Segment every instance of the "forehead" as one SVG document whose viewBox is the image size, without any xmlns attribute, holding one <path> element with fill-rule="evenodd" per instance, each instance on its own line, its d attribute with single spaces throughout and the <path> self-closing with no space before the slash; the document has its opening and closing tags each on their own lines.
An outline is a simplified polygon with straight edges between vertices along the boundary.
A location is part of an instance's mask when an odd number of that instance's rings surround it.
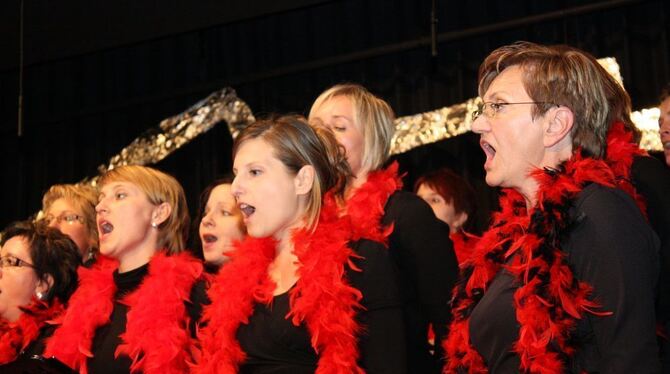
<svg viewBox="0 0 670 374">
<path fill-rule="evenodd" d="M 0 252 L 3 256 L 7 255 L 11 255 L 20 258 L 24 260 L 28 260 L 29 258 L 28 242 L 26 238 L 22 236 L 14 236 L 6 241 L 2 247 Z"/>
<path fill-rule="evenodd" d="M 260 137 L 244 140 L 239 146 L 234 158 L 234 168 L 243 167 L 251 163 L 269 163 L 273 161 L 278 161 L 274 155 L 274 147 L 262 138 Z"/>
<path fill-rule="evenodd" d="M 337 95 L 329 98 L 323 102 L 321 104 L 315 111 L 315 117 L 323 119 L 331 119 L 334 117 L 343 117 L 351 120 L 354 115 L 354 106 L 353 102 L 349 97 L 342 95 Z"/>
<path fill-rule="evenodd" d="M 111 181 L 101 186 L 100 191 L 102 193 L 112 191 L 118 188 L 130 189 L 131 190 L 140 191 L 140 189 L 136 184 L 126 181 Z"/>
<path fill-rule="evenodd" d="M 668 97 L 660 104 L 659 108 L 662 115 L 666 114 L 670 114 L 670 97 Z"/>
<path fill-rule="evenodd" d="M 511 97 L 522 97 L 529 98 L 523 83 L 524 71 L 522 67 L 518 65 L 514 65 L 507 68 L 500 73 L 490 84 L 484 96 L 485 100 L 498 98 Z"/>
<path fill-rule="evenodd" d="M 76 210 L 76 206 L 70 199 L 64 198 L 59 198 L 54 201 L 51 204 L 48 209 L 48 213 L 56 213 L 66 211 L 74 211 Z"/>
<path fill-rule="evenodd" d="M 222 201 L 225 202 L 234 202 L 235 200 L 231 190 L 231 184 L 225 183 L 227 184 L 221 184 L 212 189 L 208 201 L 213 203 Z"/>
</svg>

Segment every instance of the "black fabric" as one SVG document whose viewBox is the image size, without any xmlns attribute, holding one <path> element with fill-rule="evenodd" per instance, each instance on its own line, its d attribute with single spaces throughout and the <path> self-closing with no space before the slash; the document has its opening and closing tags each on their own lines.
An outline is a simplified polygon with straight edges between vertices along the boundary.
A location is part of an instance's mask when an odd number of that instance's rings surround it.
<svg viewBox="0 0 670 374">
<path fill-rule="evenodd" d="M 90 373 L 128 373 L 132 362 L 125 354 L 115 358 L 114 354 L 118 345 L 122 343 L 120 335 L 125 332 L 127 317 L 128 307 L 120 302 L 123 297 L 136 290 L 148 274 L 149 263 L 136 269 L 122 273 L 114 272 L 113 276 L 117 291 L 115 297 L 114 307 L 110 319 L 110 323 L 99 328 L 96 332 L 92 345 L 92 352 L 94 356 L 87 361 L 88 368 Z M 202 304 L 207 302 L 204 281 L 197 281 L 191 290 L 190 301 L 185 305 L 190 319 L 190 333 L 195 337 L 195 326 L 202 313 Z"/>
<path fill-rule="evenodd" d="M 405 359 L 404 332 L 402 326 L 401 296 L 397 283 L 397 272 L 389 257 L 387 250 L 379 243 L 366 240 L 350 243 L 355 252 L 363 258 L 354 259 L 354 264 L 361 272 L 347 268 L 346 276 L 352 286 L 360 290 L 363 295 L 361 303 L 365 309 L 356 316 L 364 329 L 359 340 L 360 365 L 368 373 L 405 373 Z M 289 292 L 274 297 L 270 305 L 257 304 L 248 324 L 242 324 L 237 331 L 237 337 L 243 350 L 247 355 L 247 359 L 240 368 L 240 373 L 250 374 L 289 373 L 293 374 L 314 373 L 317 367 L 318 357 L 310 343 L 310 335 L 303 323 L 298 328 L 285 318 L 289 310 Z"/>
<path fill-rule="evenodd" d="M 660 263 L 660 272 L 657 296 L 657 304 L 656 313 L 659 324 L 665 328 L 665 333 L 670 334 L 670 168 L 656 158 L 648 157 L 636 157 L 633 162 L 631 170 L 631 179 L 639 194 L 644 198 L 647 208 L 647 216 L 650 224 L 658 236 L 661 243 L 659 255 Z M 659 337 L 659 346 L 664 372 L 670 373 L 670 335 Z"/>
<path fill-rule="evenodd" d="M 427 335 L 429 323 L 433 326 L 436 342 L 442 342 L 451 316 L 449 302 L 452 290 L 458 275 L 458 266 L 452 242 L 449 237 L 449 226 L 436 218 L 429 205 L 412 193 L 397 190 L 388 200 L 382 220 L 383 225 L 393 224 L 394 228 L 389 240 L 389 251 L 399 270 L 404 303 L 404 316 L 406 331 L 408 372 L 425 373 L 437 373 L 444 364 L 438 358 L 444 357 L 441 345 L 436 344 L 435 355 L 431 354 Z"/>
<path fill-rule="evenodd" d="M 582 191 L 571 211 L 571 216 L 577 223 L 562 245 L 562 250 L 568 254 L 567 259 L 577 279 L 589 283 L 594 289 L 592 297 L 600 303 L 602 311 L 613 312 L 611 316 L 597 316 L 587 313 L 585 318 L 579 321 L 574 335 L 577 351 L 568 369 L 573 373 L 589 372 L 614 373 L 655 373 L 660 371 L 657 355 L 657 347 L 655 339 L 654 293 L 658 271 L 658 239 L 630 197 L 621 191 L 608 188 L 592 183 Z M 472 313 L 470 324 L 471 342 L 494 373 L 517 373 L 519 369 L 519 356 L 510 353 L 517 338 L 519 326 L 515 314 L 512 297 L 517 285 L 514 278 L 501 271 L 496 277 Z"/>
</svg>

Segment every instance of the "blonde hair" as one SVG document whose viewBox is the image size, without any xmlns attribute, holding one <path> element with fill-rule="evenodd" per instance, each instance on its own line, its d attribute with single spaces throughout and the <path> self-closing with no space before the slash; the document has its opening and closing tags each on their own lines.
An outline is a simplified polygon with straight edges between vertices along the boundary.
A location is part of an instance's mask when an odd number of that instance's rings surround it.
<svg viewBox="0 0 670 374">
<path fill-rule="evenodd" d="M 129 182 L 140 188 L 146 195 L 150 203 L 157 206 L 163 203 L 168 203 L 171 208 L 170 216 L 158 226 L 159 233 L 158 238 L 158 247 L 165 250 L 170 254 L 176 254 L 182 252 L 185 248 L 185 244 L 188 237 L 188 231 L 190 218 L 183 188 L 175 178 L 158 170 L 149 167 L 134 165 L 128 165 L 113 169 L 105 173 L 98 182 L 100 187 L 111 182 Z"/>
<path fill-rule="evenodd" d="M 98 192 L 94 187 L 84 184 L 57 184 L 50 187 L 48 191 L 43 195 L 42 204 L 42 212 L 46 213 L 51 207 L 54 202 L 60 199 L 68 200 L 83 216 L 85 225 L 88 232 L 89 244 L 97 248 L 98 238 L 95 207 L 97 204 L 97 198 Z"/>
<path fill-rule="evenodd" d="M 533 101 L 548 104 L 536 104 L 532 110 L 533 118 L 543 114 L 553 106 L 558 105 L 567 107 L 573 111 L 574 123 L 571 133 L 574 150 L 580 147 L 585 154 L 592 157 L 601 158 L 605 157 L 607 133 L 614 121 L 621 121 L 630 129 L 634 131 L 635 127 L 630 119 L 631 103 L 629 96 L 623 88 L 590 54 L 575 48 L 563 45 L 553 46 L 545 46 L 527 42 L 519 42 L 495 49 L 483 62 L 479 70 L 479 95 L 483 96 L 493 81 L 502 71 L 511 66 L 520 66 L 523 71 L 523 84 L 526 91 Z"/>
<path fill-rule="evenodd" d="M 354 123 L 359 126 L 364 139 L 364 149 L 361 168 L 365 171 L 373 171 L 382 168 L 389 156 L 392 138 L 395 132 L 394 115 L 393 111 L 387 102 L 371 93 L 363 86 L 356 84 L 338 84 L 321 93 L 310 109 L 309 118 L 312 119 L 316 111 L 326 102 L 333 98 L 342 96 L 350 99 L 354 108 Z"/>
<path fill-rule="evenodd" d="M 346 184 L 351 176 L 351 172 L 345 156 L 343 147 L 339 144 L 331 132 L 322 128 L 312 128 L 304 117 L 297 116 L 285 116 L 258 121 L 243 130 L 236 139 L 233 146 L 233 159 L 242 144 L 246 141 L 259 138 L 268 143 L 272 148 L 274 156 L 295 176 L 303 166 L 310 165 L 315 169 L 315 179 L 308 198 L 308 202 L 305 214 L 308 229 L 313 229 L 318 221 L 323 198 L 326 192 L 333 191 L 336 197 L 342 197 Z"/>
</svg>

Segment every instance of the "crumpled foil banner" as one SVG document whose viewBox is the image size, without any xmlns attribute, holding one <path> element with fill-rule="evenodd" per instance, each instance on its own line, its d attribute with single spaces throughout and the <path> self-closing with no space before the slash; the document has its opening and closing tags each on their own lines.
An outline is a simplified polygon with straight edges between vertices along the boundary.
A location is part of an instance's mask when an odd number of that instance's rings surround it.
<svg viewBox="0 0 670 374">
<path fill-rule="evenodd" d="M 231 88 L 225 88 L 210 95 L 179 114 L 161 121 L 159 125 L 146 131 L 125 148 L 118 154 L 112 157 L 107 165 L 102 165 L 97 169 L 102 174 L 107 171 L 123 165 L 150 165 L 158 162 L 200 135 L 208 131 L 221 121 L 226 121 L 231 134 L 235 138 L 239 131 L 255 121 L 254 115 L 246 103 L 237 97 L 235 90 Z M 98 177 L 85 182 L 95 185 Z"/>
<path fill-rule="evenodd" d="M 441 108 L 436 110 L 419 114 L 396 118 L 396 132 L 392 142 L 390 153 L 393 155 L 403 153 L 419 146 L 432 143 L 471 131 L 472 119 L 471 113 L 482 103 L 481 98 L 472 98 L 463 103 Z M 633 122 L 642 132 L 641 147 L 647 150 L 660 151 L 662 148 L 658 134 L 658 110 L 643 109 L 632 113 Z M 623 81 L 620 72 L 619 66 L 615 58 L 602 58 L 597 61 L 619 82 L 623 85 Z"/>
</svg>

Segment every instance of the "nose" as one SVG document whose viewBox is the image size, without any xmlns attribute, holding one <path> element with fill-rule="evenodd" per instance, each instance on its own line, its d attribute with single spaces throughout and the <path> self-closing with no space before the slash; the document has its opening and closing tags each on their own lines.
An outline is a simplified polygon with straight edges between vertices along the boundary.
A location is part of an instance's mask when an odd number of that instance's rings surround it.
<svg viewBox="0 0 670 374">
<path fill-rule="evenodd" d="M 212 210 L 210 210 L 210 211 L 204 214 L 201 220 L 201 225 L 207 227 L 212 227 L 214 224 L 214 222 L 212 218 Z"/>
<path fill-rule="evenodd" d="M 490 130 L 490 126 L 486 117 L 482 114 L 477 117 L 472 123 L 471 127 L 472 131 L 478 134 L 481 134 L 486 132 Z"/>
<path fill-rule="evenodd" d="M 104 198 L 101 198 L 98 203 L 95 207 L 96 214 L 100 214 L 107 211 L 107 208 L 106 203 Z"/>
<path fill-rule="evenodd" d="M 231 192 L 237 201 L 242 193 L 242 183 L 241 179 L 239 175 L 236 175 L 231 184 Z"/>
</svg>

